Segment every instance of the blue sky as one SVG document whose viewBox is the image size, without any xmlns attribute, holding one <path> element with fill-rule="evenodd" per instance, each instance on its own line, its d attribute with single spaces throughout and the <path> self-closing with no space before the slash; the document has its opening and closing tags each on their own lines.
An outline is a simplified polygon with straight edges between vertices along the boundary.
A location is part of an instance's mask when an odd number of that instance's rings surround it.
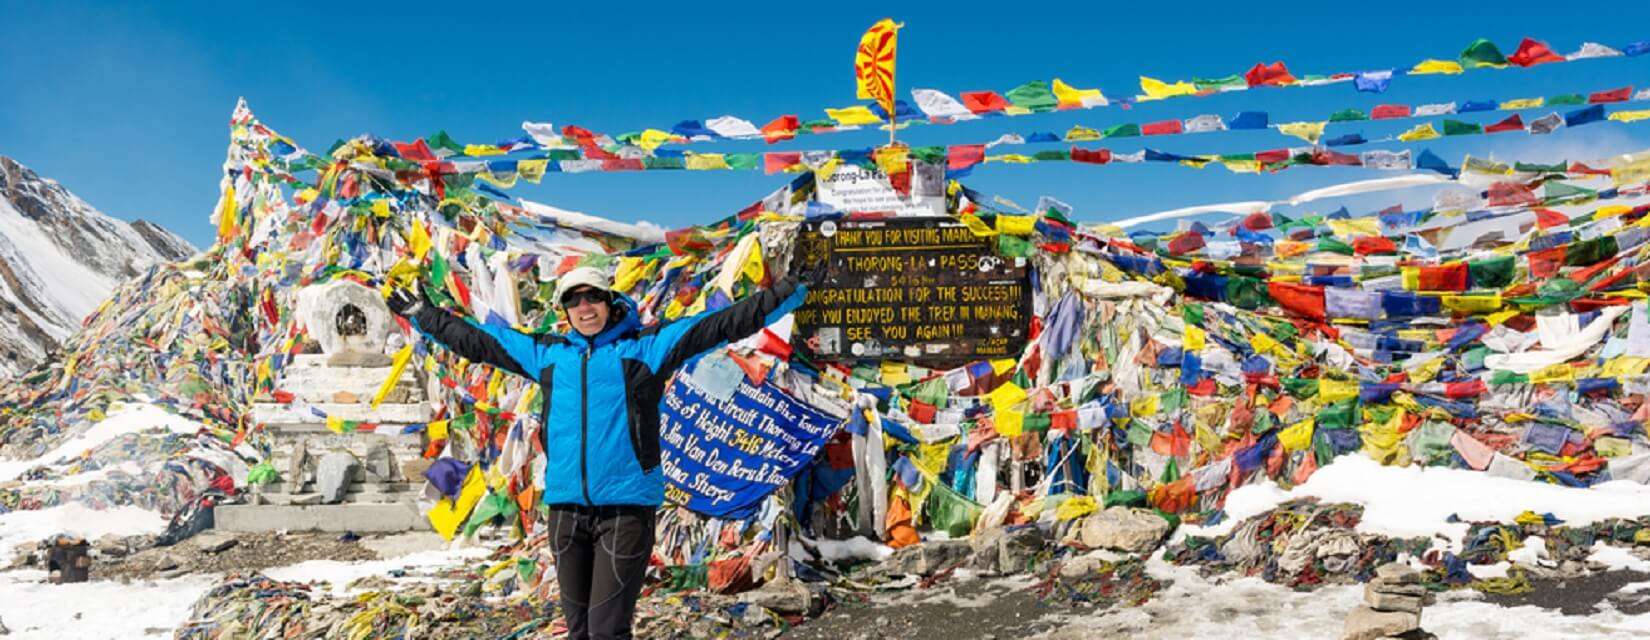
<svg viewBox="0 0 1650 640">
<path fill-rule="evenodd" d="M 1241 73 L 1256 62 L 1282 60 L 1297 74 L 1405 67 L 1427 57 L 1452 58 L 1475 37 L 1491 38 L 1509 55 L 1523 35 L 1542 39 L 1564 54 L 1588 39 L 1614 46 L 1650 38 L 1650 5 L 1611 2 L 1607 8 L 1545 3 L 1283 3 L 1138 3 L 1127 7 L 1054 3 L 611 3 L 592 8 L 559 3 L 399 3 L 367 8 L 350 3 L 7 3 L 0 24 L 0 151 L 67 185 L 93 205 L 119 218 L 150 218 L 205 246 L 232 105 L 243 95 L 263 121 L 315 151 L 360 132 L 407 140 L 444 128 L 461 141 L 484 142 L 518 136 L 523 119 L 618 133 L 731 113 L 760 124 L 777 115 L 823 116 L 822 108 L 855 104 L 851 64 L 859 33 L 885 14 L 902 21 L 899 88 L 1005 91 L 1029 80 L 1060 78 L 1116 96 L 1136 93 L 1138 74 L 1173 80 Z M 1318 118 L 1345 107 L 1522 97 L 1650 85 L 1650 55 L 1445 77 L 1398 78 L 1386 95 L 1356 93 L 1350 86 L 1252 91 L 1204 98 L 922 128 L 901 136 L 916 145 L 987 142 L 1003 132 L 1063 131 L 1074 123 L 1096 126 L 1252 110 L 1270 111 L 1274 122 Z M 1371 176 L 1366 170 L 1300 168 L 1273 175 L 1234 175 L 1217 168 L 1198 171 L 1170 165 L 1091 166 L 1054 164 L 980 167 L 966 183 L 1030 206 L 1043 193 L 1071 202 L 1088 222 L 1195 204 L 1284 197 L 1310 188 Z M 669 227 L 714 220 L 751 202 L 785 179 L 752 171 L 549 175 L 542 185 L 515 190 L 523 197 L 621 220 L 648 219 Z M 1650 146 L 1650 126 L 1604 123 L 1540 138 L 1514 134 L 1420 142 L 1455 164 L 1467 153 L 1533 161 L 1599 157 Z M 1233 153 L 1291 146 L 1298 142 L 1271 132 L 1246 131 L 1146 139 L 1164 152 Z M 727 143 L 704 150 L 863 148 L 887 135 L 874 131 L 802 138 L 794 144 Z M 1424 202 L 1427 194 L 1378 195 L 1348 202 L 1355 209 Z M 1330 128 L 1376 138 L 1415 124 L 1404 122 Z M 1122 153 L 1142 148 L 1136 138 L 1104 145 Z M 1489 123 L 1503 114 L 1470 114 L 1465 119 Z"/>
</svg>

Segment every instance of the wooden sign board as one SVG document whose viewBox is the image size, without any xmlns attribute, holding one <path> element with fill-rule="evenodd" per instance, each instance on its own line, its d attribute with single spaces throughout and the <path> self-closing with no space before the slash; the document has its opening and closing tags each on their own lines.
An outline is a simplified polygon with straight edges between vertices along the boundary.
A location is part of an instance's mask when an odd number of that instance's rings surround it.
<svg viewBox="0 0 1650 640">
<path fill-rule="evenodd" d="M 797 333 L 794 341 L 816 359 L 828 361 L 897 360 L 933 367 L 955 366 L 978 360 L 1018 356 L 1025 346 L 1032 317 L 1032 299 L 1028 266 L 1023 258 L 1003 258 L 996 253 L 994 237 L 980 237 L 953 217 L 939 217 L 812 221 L 802 224 L 797 246 L 800 269 L 808 270 L 823 261 L 827 266 L 823 282 L 809 290 L 803 306 L 796 311 Z"/>
</svg>

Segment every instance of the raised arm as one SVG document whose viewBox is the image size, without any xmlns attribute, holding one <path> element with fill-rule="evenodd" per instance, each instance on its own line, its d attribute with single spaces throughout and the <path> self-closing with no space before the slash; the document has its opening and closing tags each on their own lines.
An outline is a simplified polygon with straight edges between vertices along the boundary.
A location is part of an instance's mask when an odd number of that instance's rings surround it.
<svg viewBox="0 0 1650 640">
<path fill-rule="evenodd" d="M 468 360 L 492 365 L 534 380 L 538 378 L 546 361 L 543 344 L 534 336 L 510 328 L 482 325 L 440 309 L 399 289 L 388 301 L 391 310 L 409 319 L 420 332 Z"/>
<path fill-rule="evenodd" d="M 728 307 L 717 311 L 702 313 L 675 321 L 659 328 L 652 337 L 646 351 L 647 363 L 655 372 L 662 373 L 673 370 L 692 357 L 724 343 L 741 339 L 751 335 L 800 306 L 808 288 L 792 275 Z"/>
</svg>

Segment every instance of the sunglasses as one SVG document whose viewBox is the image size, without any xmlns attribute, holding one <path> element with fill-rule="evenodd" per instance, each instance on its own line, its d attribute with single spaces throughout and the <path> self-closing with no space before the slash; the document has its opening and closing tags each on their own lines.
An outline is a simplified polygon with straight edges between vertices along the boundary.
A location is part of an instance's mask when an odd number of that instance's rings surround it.
<svg viewBox="0 0 1650 640">
<path fill-rule="evenodd" d="M 562 307 L 569 309 L 580 306 L 587 303 L 598 303 L 605 304 L 611 302 L 611 297 L 608 292 L 595 289 L 586 289 L 568 293 L 562 300 Z"/>
</svg>

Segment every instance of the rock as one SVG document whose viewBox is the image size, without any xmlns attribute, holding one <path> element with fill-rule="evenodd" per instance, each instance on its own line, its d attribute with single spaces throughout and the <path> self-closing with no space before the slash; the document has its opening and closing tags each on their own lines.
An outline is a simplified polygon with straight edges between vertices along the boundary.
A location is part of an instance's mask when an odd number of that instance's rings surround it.
<svg viewBox="0 0 1650 640">
<path fill-rule="evenodd" d="M 324 503 L 335 504 L 342 502 L 352 476 L 359 463 L 353 455 L 341 452 L 331 452 L 323 455 L 317 465 L 316 480 L 316 489 Z"/>
<path fill-rule="evenodd" d="M 0 635 L 8 635 L 12 632 L 4 625 L 3 621 L 0 621 Z"/>
<path fill-rule="evenodd" d="M 1417 597 L 1425 597 L 1430 595 L 1430 591 L 1425 586 L 1418 584 L 1387 583 L 1377 580 L 1366 583 L 1366 597 L 1369 592 Z"/>
<path fill-rule="evenodd" d="M 370 479 L 382 482 L 392 482 L 398 480 L 395 457 L 388 446 L 380 441 L 368 447 L 365 457 L 365 469 Z"/>
<path fill-rule="evenodd" d="M 758 605 L 751 605 L 746 607 L 745 611 L 741 618 L 741 622 L 747 626 L 760 626 L 770 623 L 772 620 L 768 609 Z"/>
<path fill-rule="evenodd" d="M 1035 527 L 1022 527 L 1011 530 L 998 527 L 982 531 L 969 539 L 971 554 L 966 563 L 970 568 L 989 573 L 1012 574 L 1027 570 L 1039 552 L 1043 550 L 1045 541 L 1040 531 Z"/>
<path fill-rule="evenodd" d="M 1372 590 L 1370 585 L 1366 585 L 1365 598 L 1366 605 L 1376 610 L 1386 612 L 1407 612 L 1420 614 L 1424 599 L 1420 596 L 1414 596 L 1385 593 Z"/>
<path fill-rule="evenodd" d="M 900 548 L 882 562 L 879 568 L 885 573 L 930 576 L 946 569 L 961 566 L 969 556 L 971 548 L 968 540 L 931 540 Z"/>
<path fill-rule="evenodd" d="M 1081 578 L 1098 572 L 1104 565 L 1118 561 L 1128 556 L 1105 550 L 1096 550 L 1088 553 L 1070 558 L 1061 564 L 1059 570 L 1061 577 L 1073 579 Z"/>
<path fill-rule="evenodd" d="M 823 611 L 825 604 L 824 593 L 796 580 L 771 581 L 754 590 L 745 592 L 739 595 L 739 601 L 750 605 L 772 610 L 782 615 L 802 615 L 812 617 Z"/>
<path fill-rule="evenodd" d="M 1381 611 L 1365 606 L 1360 606 L 1347 617 L 1343 630 L 1342 640 L 1369 640 L 1402 634 L 1420 629 L 1420 614 L 1413 612 Z"/>
<path fill-rule="evenodd" d="M 1169 523 L 1154 512 L 1146 509 L 1116 506 L 1104 510 L 1089 517 L 1084 521 L 1081 538 L 1084 545 L 1094 548 L 1107 548 L 1132 553 L 1141 553 L 1153 550 L 1169 532 Z"/>
<path fill-rule="evenodd" d="M 217 531 L 206 531 L 196 536 L 194 543 L 202 552 L 216 554 L 234 547 L 240 542 L 230 534 Z"/>
<path fill-rule="evenodd" d="M 1395 561 L 1384 564 L 1376 568 L 1375 573 L 1377 579 L 1385 582 L 1403 584 L 1420 582 L 1420 574 L 1404 563 Z"/>
<path fill-rule="evenodd" d="M 176 578 L 185 575 L 190 571 L 185 567 L 175 567 L 173 568 L 158 572 L 155 574 L 157 578 L 165 579 Z"/>
</svg>

